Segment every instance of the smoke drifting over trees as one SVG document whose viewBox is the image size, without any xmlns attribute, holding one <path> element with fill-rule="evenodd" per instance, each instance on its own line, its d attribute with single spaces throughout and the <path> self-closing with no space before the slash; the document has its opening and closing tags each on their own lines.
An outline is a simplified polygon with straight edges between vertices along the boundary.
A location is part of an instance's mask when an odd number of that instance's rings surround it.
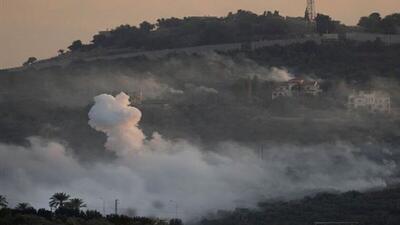
<svg viewBox="0 0 400 225">
<path fill-rule="evenodd" d="M 76 63 L 66 68 L 52 68 L 45 70 L 10 73 L 1 72 L 0 114 L 0 141 L 0 194 L 8 197 L 10 205 L 20 201 L 28 201 L 36 207 L 47 206 L 48 195 L 62 191 L 86 200 L 88 208 L 101 210 L 101 198 L 106 198 L 109 212 L 110 201 L 116 198 L 121 200 L 121 209 L 141 215 L 171 216 L 175 211 L 169 200 L 178 202 L 178 216 L 190 219 L 218 209 L 231 209 L 237 207 L 255 207 L 260 200 L 282 197 L 295 198 L 320 190 L 364 190 L 385 186 L 397 176 L 399 157 L 398 147 L 399 127 L 398 118 L 387 115 L 349 114 L 346 108 L 346 96 L 356 88 L 374 89 L 383 88 L 391 94 L 394 106 L 399 104 L 398 79 L 395 75 L 399 67 L 396 59 L 398 47 L 386 47 L 376 43 L 358 46 L 348 43 L 344 46 L 317 46 L 313 42 L 284 48 L 274 47 L 246 54 L 242 53 L 183 56 L 178 55 L 160 59 L 137 58 L 107 62 Z M 287 81 L 295 76 L 320 81 L 323 91 L 323 96 L 312 98 L 271 100 L 271 90 L 276 82 Z M 142 102 L 135 98 L 142 93 Z"/>
<path fill-rule="evenodd" d="M 219 143 L 217 152 L 207 152 L 202 148 L 184 140 L 173 141 L 164 139 L 157 132 L 148 140 L 137 126 L 141 116 L 140 111 L 129 105 L 128 96 L 122 93 L 115 97 L 103 94 L 95 98 L 95 103 L 89 114 L 90 126 L 108 134 L 106 148 L 116 153 L 117 158 L 109 163 L 100 162 L 89 165 L 82 164 L 72 155 L 68 153 L 65 146 L 55 142 L 50 142 L 36 138 L 30 138 L 30 144 L 26 147 L 0 145 L 1 171 L 10 171 L 1 175 L 1 180 L 5 182 L 0 191 L 13 197 L 32 199 L 38 206 L 45 206 L 46 202 L 40 202 L 56 190 L 68 190 L 88 199 L 88 207 L 97 207 L 98 198 L 120 198 L 126 208 L 134 208 L 142 215 L 159 215 L 171 210 L 167 205 L 171 199 L 179 203 L 181 216 L 188 219 L 219 209 L 230 209 L 234 206 L 254 206 L 261 199 L 296 196 L 318 190 L 364 190 L 369 188 L 385 186 L 385 179 L 394 173 L 395 163 L 388 160 L 381 163 L 375 162 L 364 155 L 361 150 L 353 146 L 339 143 L 301 147 L 289 145 L 283 146 L 271 146 L 265 149 L 264 159 L 260 159 L 254 149 L 232 142 Z"/>
</svg>

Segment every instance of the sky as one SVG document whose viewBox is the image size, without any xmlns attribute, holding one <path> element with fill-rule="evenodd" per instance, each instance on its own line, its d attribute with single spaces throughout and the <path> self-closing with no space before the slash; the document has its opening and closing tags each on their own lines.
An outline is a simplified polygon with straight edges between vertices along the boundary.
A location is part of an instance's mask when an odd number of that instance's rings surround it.
<svg viewBox="0 0 400 225">
<path fill-rule="evenodd" d="M 303 16 L 304 14 L 306 0 L 145 0 L 28 0 L 0 0 L 0 68 L 7 68 L 21 65 L 29 57 L 34 56 L 40 59 L 46 58 L 56 55 L 57 50 L 66 48 L 72 41 L 80 39 L 84 42 L 89 42 L 94 34 L 101 30 L 110 29 L 122 24 L 136 25 L 145 20 L 153 22 L 158 18 L 166 17 L 203 16 L 225 16 L 228 12 L 240 9 L 250 10 L 257 13 L 261 13 L 266 10 L 278 10 L 284 16 Z M 355 25 L 361 16 L 368 15 L 372 12 L 379 12 L 384 15 L 400 11 L 400 0 L 317 0 L 317 12 L 326 14 L 349 25 Z"/>
</svg>

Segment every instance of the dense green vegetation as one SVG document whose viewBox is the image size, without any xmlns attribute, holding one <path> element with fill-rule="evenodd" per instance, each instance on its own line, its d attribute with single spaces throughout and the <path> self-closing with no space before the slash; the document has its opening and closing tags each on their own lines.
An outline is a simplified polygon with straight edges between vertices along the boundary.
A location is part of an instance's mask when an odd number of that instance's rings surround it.
<svg viewBox="0 0 400 225">
<path fill-rule="evenodd" d="M 345 80 L 353 85 L 362 83 L 366 84 L 376 77 L 388 78 L 400 80 L 400 62 L 397 60 L 400 56 L 400 45 L 387 46 L 383 43 L 379 41 L 359 43 L 348 41 L 319 45 L 314 42 L 309 42 L 302 44 L 296 44 L 284 47 L 280 46 L 275 46 L 262 49 L 247 53 L 250 58 L 262 64 L 290 68 L 297 73 L 308 74 L 314 74 L 319 78 L 331 80 Z"/>
<path fill-rule="evenodd" d="M 379 33 L 392 34 L 396 34 L 400 32 L 400 13 L 397 13 L 389 15 L 383 18 L 381 16 L 379 13 L 373 13 L 368 16 L 360 18 L 358 25 L 363 28 L 367 31 L 370 32 Z"/>
<path fill-rule="evenodd" d="M 260 15 L 244 10 L 239 10 L 235 13 L 230 13 L 225 17 L 186 17 L 182 19 L 176 18 L 158 19 L 155 25 L 145 21 L 138 26 L 122 25 L 108 32 L 101 32 L 93 37 L 92 44 L 84 45 L 79 41 L 75 41 L 69 48 L 71 50 L 88 50 L 100 47 L 126 48 L 143 49 L 158 49 L 183 47 L 201 45 L 240 42 L 255 40 L 287 37 L 300 35 L 313 32 L 314 25 L 305 21 L 304 18 L 284 17 L 280 15 L 278 11 L 272 12 L 268 11 Z"/>
<path fill-rule="evenodd" d="M 362 193 L 354 191 L 339 194 L 329 193 L 320 193 L 310 197 L 306 197 L 300 200 L 290 201 L 275 201 L 259 203 L 258 209 L 237 209 L 233 211 L 222 211 L 201 221 L 201 225 L 236 225 L 249 224 L 256 225 L 260 224 L 277 225 L 309 225 L 315 222 L 351 222 L 358 222 L 363 225 L 396 225 L 400 224 L 400 188 L 394 188 L 385 190 Z"/>
<path fill-rule="evenodd" d="M 8 203 L 6 197 L 0 195 L 0 225 L 182 225 L 181 219 L 172 219 L 168 221 L 155 218 L 141 217 L 131 217 L 123 215 L 117 215 L 113 214 L 109 215 L 103 215 L 97 211 L 93 210 L 88 210 L 84 211 L 81 209 L 86 207 L 82 199 L 75 198 L 69 199 L 69 195 L 65 193 L 55 193 L 50 199 L 49 205 L 52 210 L 47 210 L 43 208 L 37 210 L 28 203 L 19 203 L 14 209 L 8 208 Z"/>
<path fill-rule="evenodd" d="M 86 51 L 98 48 L 128 48 L 140 50 L 149 50 L 195 46 L 226 43 L 243 42 L 266 39 L 272 39 L 298 37 L 310 33 L 329 33 L 344 32 L 352 29 L 331 18 L 328 15 L 318 14 L 315 23 L 309 22 L 302 17 L 285 17 L 280 15 L 278 11 L 266 11 L 262 14 L 258 15 L 250 11 L 239 10 L 235 13 L 230 12 L 226 17 L 206 17 L 164 18 L 158 19 L 155 24 L 144 21 L 139 26 L 121 25 L 109 31 L 100 32 L 94 36 L 90 44 L 85 45 L 79 40 L 73 42 L 69 49 L 72 51 Z M 360 18 L 359 26 L 368 32 L 386 33 L 393 34 L 398 33 L 400 22 L 400 14 L 395 14 L 389 15 L 382 19 L 379 13 L 374 13 L 369 16 Z"/>
<path fill-rule="evenodd" d="M 338 21 L 333 21 L 331 17 L 327 15 L 319 14 L 318 14 L 315 20 L 316 24 L 316 32 L 320 34 L 328 33 L 332 33 L 339 32 L 340 24 L 340 22 Z"/>
</svg>

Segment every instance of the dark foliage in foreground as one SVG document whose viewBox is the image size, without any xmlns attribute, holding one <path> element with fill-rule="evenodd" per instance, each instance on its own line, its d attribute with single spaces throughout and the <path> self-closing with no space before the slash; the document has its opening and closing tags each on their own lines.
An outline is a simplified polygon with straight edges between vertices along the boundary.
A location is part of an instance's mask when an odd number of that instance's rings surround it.
<svg viewBox="0 0 400 225">
<path fill-rule="evenodd" d="M 88 210 L 84 211 L 79 209 L 86 206 L 83 200 L 78 198 L 69 199 L 69 195 L 65 193 L 59 192 L 51 196 L 49 204 L 51 208 L 56 210 L 54 212 L 42 208 L 37 210 L 28 203 L 20 203 L 13 209 L 8 208 L 8 203 L 6 197 L 0 194 L 0 225 L 48 225 L 96 225 L 182 225 L 182 221 L 178 218 L 172 219 L 168 222 L 157 218 L 139 217 L 131 217 L 123 215 L 119 215 L 113 214 L 105 216 L 95 210 Z"/>
<path fill-rule="evenodd" d="M 139 217 L 131 217 L 120 215 L 108 215 L 107 217 L 103 217 L 99 212 L 90 210 L 82 211 L 65 208 L 60 208 L 53 212 L 43 209 L 37 210 L 31 207 L 26 210 L 12 209 L 4 208 L 0 210 L 0 225 L 170 225 L 178 225 L 183 223 L 178 219 L 174 219 L 169 222 L 155 218 Z M 176 221 L 180 222 L 177 224 Z"/>
<path fill-rule="evenodd" d="M 306 197 L 300 200 L 292 201 L 282 201 L 266 202 L 260 203 L 258 210 L 244 209 L 237 209 L 231 212 L 220 212 L 211 218 L 205 219 L 201 222 L 201 225 L 236 225 L 249 224 L 256 225 L 260 224 L 277 225 L 289 225 L 293 224 L 300 225 L 310 225 L 317 221 L 332 221 L 337 222 L 346 221 L 357 222 L 364 225 L 396 225 L 400 224 L 400 188 L 394 188 L 381 191 L 377 191 L 364 193 L 353 191 L 340 194 L 326 193 L 321 193 L 311 197 Z"/>
<path fill-rule="evenodd" d="M 400 224 L 400 186 L 387 189 L 362 193 L 356 191 L 352 191 L 344 193 L 333 193 L 323 192 L 297 200 L 288 201 L 284 200 L 273 200 L 259 203 L 257 209 L 238 208 L 233 211 L 218 211 L 217 213 L 207 215 L 198 225 L 237 225 L 248 224 L 257 225 L 261 224 L 276 225 L 310 225 L 317 221 L 329 221 L 337 222 L 346 221 L 357 222 L 364 225 L 396 225 Z M 82 211 L 64 208 L 60 208 L 54 212 L 43 209 L 36 210 L 32 207 L 21 209 L 17 208 L 13 209 L 6 208 L 0 209 L 0 225 L 65 225 L 69 224 L 78 225 L 182 225 L 182 221 L 178 219 L 171 219 L 169 222 L 155 218 L 141 217 L 130 217 L 122 215 L 110 215 L 103 217 L 99 212 L 90 210 Z"/>
</svg>

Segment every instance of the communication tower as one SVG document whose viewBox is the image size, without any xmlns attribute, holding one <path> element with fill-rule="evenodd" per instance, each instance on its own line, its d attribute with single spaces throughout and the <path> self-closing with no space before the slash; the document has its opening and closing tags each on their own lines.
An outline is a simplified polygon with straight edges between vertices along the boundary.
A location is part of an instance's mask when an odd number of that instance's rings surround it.
<svg viewBox="0 0 400 225">
<path fill-rule="evenodd" d="M 313 22 L 315 19 L 317 15 L 316 12 L 315 0 L 307 0 L 307 4 L 305 14 L 305 19 L 310 22 Z"/>
</svg>

